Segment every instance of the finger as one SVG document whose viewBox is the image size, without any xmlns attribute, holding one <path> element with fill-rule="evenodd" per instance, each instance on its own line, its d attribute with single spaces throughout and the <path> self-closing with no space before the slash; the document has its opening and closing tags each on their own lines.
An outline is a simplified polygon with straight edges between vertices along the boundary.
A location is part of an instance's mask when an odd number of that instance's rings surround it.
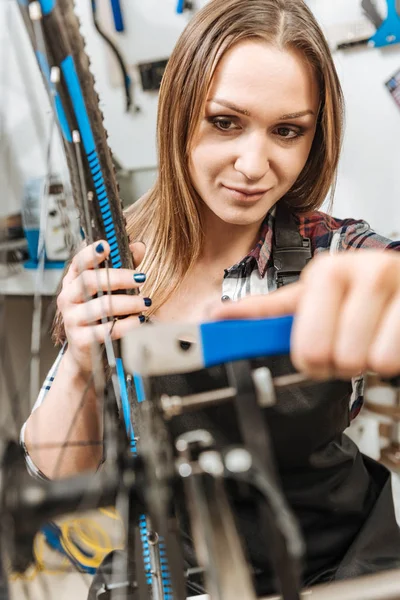
<svg viewBox="0 0 400 600">
<path fill-rule="evenodd" d="M 85 271 L 73 280 L 68 287 L 65 286 L 62 293 L 65 297 L 65 301 L 71 303 L 80 303 L 100 292 L 137 289 L 143 284 L 144 273 L 141 278 L 131 270 L 127 269 L 102 269 L 90 270 Z"/>
<path fill-rule="evenodd" d="M 237 302 L 224 303 L 213 308 L 211 312 L 211 318 L 216 320 L 223 319 L 259 318 L 281 316 L 291 314 L 296 311 L 299 300 L 303 292 L 303 286 L 302 282 L 297 282 L 264 296 L 253 296 L 245 298 Z"/>
<path fill-rule="evenodd" d="M 304 280 L 304 291 L 298 304 L 296 316 L 293 327 L 291 343 L 291 355 L 293 363 L 297 369 L 303 372 L 311 378 L 322 379 L 332 377 L 334 348 L 337 324 L 340 313 L 340 307 L 348 287 L 348 279 L 337 267 L 337 261 L 319 261 L 317 268 L 309 269 L 307 276 Z"/>
<path fill-rule="evenodd" d="M 140 265 L 143 260 L 145 254 L 146 248 L 145 244 L 142 242 L 134 242 L 129 245 L 129 247 L 131 251 L 133 256 L 133 260 L 135 269 Z"/>
<path fill-rule="evenodd" d="M 398 292 L 389 305 L 386 310 L 378 331 L 371 345 L 368 355 L 368 368 L 383 376 L 388 377 L 398 376 L 400 373 L 400 323 L 399 319 L 400 311 L 400 295 Z"/>
<path fill-rule="evenodd" d="M 123 337 L 130 331 L 142 325 L 136 315 L 133 316 L 130 316 L 120 320 L 112 321 L 102 324 L 94 325 L 84 328 L 84 333 L 80 332 L 80 340 L 82 344 L 90 345 L 94 341 L 104 345 L 106 339 L 110 338 L 113 340 L 121 339 Z"/>
<path fill-rule="evenodd" d="M 100 240 L 90 245 L 85 247 L 74 256 L 67 273 L 63 281 L 63 286 L 67 285 L 84 271 L 89 269 L 93 269 L 104 261 L 108 255 L 110 250 L 108 243 L 104 240 Z"/>
<path fill-rule="evenodd" d="M 106 295 L 77 305 L 65 315 L 64 319 L 66 327 L 70 327 L 81 326 L 97 322 L 108 317 L 116 317 L 128 315 L 137 315 L 149 307 L 149 299 L 138 296 L 134 296 L 123 294 Z"/>
<path fill-rule="evenodd" d="M 349 379 L 365 371 L 368 365 L 368 357 L 372 343 L 378 332 L 385 311 L 392 298 L 392 290 L 382 286 L 378 290 L 374 284 L 368 285 L 364 277 L 363 286 L 358 286 L 349 293 L 344 304 L 339 313 L 336 342 L 334 346 L 333 363 L 336 376 L 345 379 Z"/>
</svg>

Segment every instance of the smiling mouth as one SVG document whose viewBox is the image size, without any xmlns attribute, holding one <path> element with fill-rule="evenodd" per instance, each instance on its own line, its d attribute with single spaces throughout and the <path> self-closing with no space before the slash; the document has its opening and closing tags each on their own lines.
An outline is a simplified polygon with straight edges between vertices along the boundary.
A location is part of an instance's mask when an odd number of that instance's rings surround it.
<svg viewBox="0 0 400 600">
<path fill-rule="evenodd" d="M 239 200 L 255 200 L 260 199 L 270 190 L 258 190 L 254 191 L 239 189 L 231 188 L 227 186 L 222 186 L 233 196 Z"/>
</svg>

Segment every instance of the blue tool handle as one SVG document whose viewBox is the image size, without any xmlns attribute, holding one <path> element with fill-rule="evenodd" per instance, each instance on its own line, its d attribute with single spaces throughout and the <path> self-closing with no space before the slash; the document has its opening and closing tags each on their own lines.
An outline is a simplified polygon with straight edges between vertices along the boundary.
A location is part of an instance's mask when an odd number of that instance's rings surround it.
<svg viewBox="0 0 400 600">
<path fill-rule="evenodd" d="M 211 322 L 200 325 L 200 330 L 203 352 L 204 367 L 209 367 L 227 362 L 266 356 L 290 354 L 290 339 L 293 322 L 293 316 L 275 318 Z"/>
<path fill-rule="evenodd" d="M 182 14 L 184 10 L 185 2 L 185 0 L 178 0 L 177 9 L 176 9 L 178 14 Z"/>
<path fill-rule="evenodd" d="M 122 12 L 120 0 L 111 0 L 111 4 L 113 15 L 115 28 L 117 32 L 123 32 L 125 29 Z"/>
<path fill-rule="evenodd" d="M 397 4 L 396 0 L 386 0 L 388 10 L 387 19 L 392 18 L 396 18 L 394 17 L 398 16 L 397 9 Z"/>
<path fill-rule="evenodd" d="M 384 21 L 381 26 L 369 40 L 370 44 L 376 47 L 382 47 L 400 42 L 400 17 L 397 11 L 397 0 L 386 0 L 388 11 L 387 17 Z"/>
</svg>

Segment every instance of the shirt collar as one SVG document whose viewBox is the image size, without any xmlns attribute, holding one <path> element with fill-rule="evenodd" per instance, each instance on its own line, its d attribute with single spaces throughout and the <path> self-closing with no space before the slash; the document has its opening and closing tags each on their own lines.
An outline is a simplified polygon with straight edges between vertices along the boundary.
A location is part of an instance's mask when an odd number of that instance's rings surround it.
<svg viewBox="0 0 400 600">
<path fill-rule="evenodd" d="M 259 273 L 262 278 L 264 277 L 271 257 L 275 216 L 275 205 L 267 214 L 264 219 L 260 228 L 259 235 L 259 240 L 252 250 L 238 263 L 226 271 L 230 272 L 249 263 L 255 259 Z"/>
</svg>

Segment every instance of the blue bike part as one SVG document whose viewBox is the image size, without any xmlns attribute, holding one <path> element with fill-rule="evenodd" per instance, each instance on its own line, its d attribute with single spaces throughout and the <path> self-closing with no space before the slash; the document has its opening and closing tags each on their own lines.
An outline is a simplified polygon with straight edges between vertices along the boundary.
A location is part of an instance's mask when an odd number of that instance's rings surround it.
<svg viewBox="0 0 400 600">
<path fill-rule="evenodd" d="M 123 365 L 121 358 L 116 358 L 116 369 L 120 388 L 122 409 L 125 425 L 126 430 L 130 443 L 130 448 L 131 452 L 135 455 L 137 454 L 136 441 L 134 433 L 132 421 L 131 422 L 130 406 L 127 388 L 125 373 Z"/>
<path fill-rule="evenodd" d="M 37 50 L 36 53 L 37 60 L 43 74 L 46 79 L 50 91 L 50 95 L 54 98 L 54 102 L 56 113 L 58 120 L 64 139 L 72 144 L 72 135 L 68 123 L 65 111 L 58 93 L 55 86 L 51 81 L 50 74 L 50 68 L 47 62 L 46 58 L 41 52 Z"/>
<path fill-rule="evenodd" d="M 263 356 L 290 354 L 290 339 L 293 322 L 293 316 L 288 316 L 271 319 L 261 319 L 226 321 L 206 323 L 200 325 L 200 330 L 204 367 L 208 367 L 237 360 L 255 358 Z"/>
<path fill-rule="evenodd" d="M 72 56 L 67 56 L 62 62 L 61 66 L 73 106 L 74 111 L 78 124 L 83 144 L 94 180 L 94 185 L 99 202 L 100 210 L 105 228 L 106 238 L 110 246 L 110 255 L 113 268 L 120 268 L 122 265 L 115 228 L 113 221 L 104 180 L 97 154 L 94 138 L 83 95 Z"/>
<path fill-rule="evenodd" d="M 369 40 L 369 44 L 375 47 L 382 47 L 398 43 L 400 42 L 400 17 L 396 9 L 396 0 L 386 0 L 388 9 L 387 17 L 377 31 Z"/>
<path fill-rule="evenodd" d="M 145 395 L 142 377 L 138 374 L 137 373 L 133 373 L 135 387 L 136 391 L 137 399 L 139 403 L 144 401 L 145 399 Z"/>
</svg>

